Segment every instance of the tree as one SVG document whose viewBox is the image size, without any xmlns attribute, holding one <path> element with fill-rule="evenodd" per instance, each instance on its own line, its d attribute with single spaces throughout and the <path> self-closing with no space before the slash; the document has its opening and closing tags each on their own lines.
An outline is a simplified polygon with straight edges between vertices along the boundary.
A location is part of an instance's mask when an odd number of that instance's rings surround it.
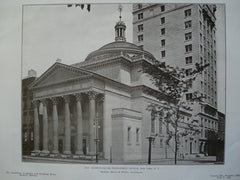
<svg viewBox="0 0 240 180">
<path fill-rule="evenodd" d="M 177 162 L 177 157 L 179 149 L 180 139 L 181 136 L 185 136 L 190 134 L 195 135 L 199 133 L 198 124 L 194 114 L 190 122 L 188 123 L 188 127 L 184 128 L 184 130 L 178 125 L 184 122 L 184 117 L 183 112 L 189 112 L 193 110 L 192 105 L 197 102 L 201 102 L 204 97 L 199 95 L 197 91 L 192 94 L 186 94 L 189 90 L 199 74 L 203 72 L 203 70 L 209 66 L 209 64 L 202 64 L 196 63 L 194 69 L 175 68 L 167 65 L 163 62 L 160 62 L 156 60 L 152 64 L 148 64 L 144 66 L 142 71 L 148 75 L 154 84 L 158 89 L 153 95 L 165 106 L 159 106 L 155 104 L 149 105 L 148 109 L 152 112 L 152 116 L 157 116 L 164 119 L 163 123 L 166 127 L 167 138 L 165 142 L 168 146 L 170 140 L 174 137 L 175 146 L 174 150 L 175 158 L 175 165 Z"/>
<path fill-rule="evenodd" d="M 85 4 L 67 4 L 67 7 L 73 7 L 73 6 L 77 7 L 81 7 L 81 9 L 84 9 Z M 87 8 L 87 11 L 90 12 L 91 6 L 90 4 L 86 4 Z"/>
</svg>

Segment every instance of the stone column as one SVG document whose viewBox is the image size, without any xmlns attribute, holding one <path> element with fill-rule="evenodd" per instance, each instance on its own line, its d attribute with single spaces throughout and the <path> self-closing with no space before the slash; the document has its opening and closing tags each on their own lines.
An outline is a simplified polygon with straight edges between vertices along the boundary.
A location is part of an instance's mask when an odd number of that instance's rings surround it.
<svg viewBox="0 0 240 180">
<path fill-rule="evenodd" d="M 64 154 L 71 154 L 71 126 L 70 115 L 70 111 L 69 107 L 70 97 L 68 96 L 63 96 L 65 105 L 65 129 L 64 127 L 65 131 L 65 137 L 64 150 Z"/>
<path fill-rule="evenodd" d="M 45 99 L 41 101 L 43 105 L 43 148 L 42 153 L 47 154 L 49 153 L 48 148 L 48 120 L 47 105 L 47 99 Z"/>
<path fill-rule="evenodd" d="M 34 100 L 33 102 L 34 108 L 34 152 L 38 153 L 40 152 L 39 149 L 39 120 L 38 113 L 39 101 Z"/>
<path fill-rule="evenodd" d="M 95 153 L 95 143 L 94 139 L 97 137 L 95 137 L 96 135 L 94 130 L 94 126 L 95 114 L 95 100 L 97 93 L 93 91 L 89 91 L 91 92 L 88 92 L 89 100 L 89 155 L 94 155 Z"/>
<path fill-rule="evenodd" d="M 53 149 L 52 153 L 54 154 L 58 154 L 59 153 L 58 148 L 58 114 L 57 107 L 58 99 L 56 98 L 51 98 L 52 103 L 53 107 L 52 113 L 53 125 Z"/>
<path fill-rule="evenodd" d="M 83 155 L 82 143 L 83 139 L 82 138 L 83 130 L 82 113 L 82 108 L 81 104 L 82 96 L 81 94 L 75 94 L 76 100 L 77 116 L 77 139 L 76 150 L 75 154 L 79 155 Z"/>
<path fill-rule="evenodd" d="M 102 102 L 103 100 L 103 116 L 102 114 L 103 120 L 103 143 L 102 141 L 103 145 L 103 154 L 104 158 L 108 159 L 110 158 L 111 150 L 111 136 L 109 136 L 109 130 L 110 132 L 109 125 L 111 128 L 111 124 L 109 124 L 110 122 L 108 121 L 107 112 L 106 113 L 107 109 L 106 105 L 107 98 L 105 93 L 103 96 Z"/>
</svg>

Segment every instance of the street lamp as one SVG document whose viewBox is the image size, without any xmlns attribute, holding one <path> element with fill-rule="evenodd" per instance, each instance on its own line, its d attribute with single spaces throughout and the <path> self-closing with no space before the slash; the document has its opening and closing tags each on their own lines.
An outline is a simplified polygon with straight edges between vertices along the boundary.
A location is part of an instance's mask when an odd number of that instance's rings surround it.
<svg viewBox="0 0 240 180">
<path fill-rule="evenodd" d="M 149 141 L 149 145 L 148 158 L 148 164 L 151 164 L 151 149 L 152 143 L 155 139 L 155 137 L 151 136 L 147 137 L 147 138 Z"/>
<path fill-rule="evenodd" d="M 100 140 L 98 137 L 98 129 L 101 127 L 97 124 L 99 123 L 99 118 L 98 114 L 97 114 L 95 119 L 93 127 L 95 128 L 95 140 L 94 138 L 96 145 L 96 163 L 98 163 L 98 144 Z"/>
</svg>

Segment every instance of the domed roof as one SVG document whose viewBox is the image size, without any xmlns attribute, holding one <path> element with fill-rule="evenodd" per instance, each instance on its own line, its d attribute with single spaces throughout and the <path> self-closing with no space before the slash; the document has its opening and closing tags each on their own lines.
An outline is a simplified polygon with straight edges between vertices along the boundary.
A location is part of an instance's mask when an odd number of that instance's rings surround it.
<svg viewBox="0 0 240 180">
<path fill-rule="evenodd" d="M 126 54 L 139 55 L 143 55 L 143 54 L 149 57 L 154 58 L 152 54 L 146 51 L 145 51 L 140 47 L 132 43 L 121 41 L 116 41 L 107 44 L 103 46 L 97 50 L 89 54 L 85 60 L 85 61 L 89 61 L 89 60 L 93 59 L 98 56 L 113 53 L 119 53 L 121 52 Z"/>
<path fill-rule="evenodd" d="M 116 49 L 121 48 L 121 49 L 124 48 L 129 48 L 138 50 L 142 50 L 141 48 L 134 44 L 128 42 L 116 41 L 114 42 L 112 42 L 105 45 L 100 48 L 99 50 L 104 50 L 118 48 Z"/>
<path fill-rule="evenodd" d="M 145 51 L 140 47 L 132 43 L 126 42 L 125 33 L 126 26 L 125 25 L 123 21 L 122 22 L 120 17 L 120 21 L 116 23 L 115 28 L 115 41 L 107 44 L 98 49 L 99 50 L 94 51 L 87 56 L 85 60 L 86 61 L 93 61 L 96 59 L 98 59 L 105 55 L 108 56 L 112 54 L 116 54 L 123 53 L 129 55 L 130 57 L 138 55 L 144 55 L 154 59 L 153 55 L 150 53 L 146 51 Z"/>
</svg>

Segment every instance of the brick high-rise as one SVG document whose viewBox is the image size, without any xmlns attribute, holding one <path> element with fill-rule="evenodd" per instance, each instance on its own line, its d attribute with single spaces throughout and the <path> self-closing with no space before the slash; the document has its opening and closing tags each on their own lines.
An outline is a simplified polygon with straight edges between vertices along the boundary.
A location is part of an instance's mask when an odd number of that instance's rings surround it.
<svg viewBox="0 0 240 180">
<path fill-rule="evenodd" d="M 191 76 L 190 70 L 194 68 L 195 63 L 210 64 L 196 80 L 193 84 L 192 87 L 186 95 L 186 100 L 187 100 L 193 97 L 195 93 L 206 97 L 203 103 L 196 104 L 193 111 L 199 122 L 201 132 L 199 136 L 199 152 L 202 153 L 215 154 L 214 141 L 218 126 L 217 109 L 217 76 L 216 41 L 216 29 L 215 25 L 216 17 L 215 18 L 216 5 L 212 4 L 133 4 L 133 43 L 152 53 L 158 61 L 163 61 L 167 64 L 176 67 L 185 68 L 187 76 Z"/>
</svg>

